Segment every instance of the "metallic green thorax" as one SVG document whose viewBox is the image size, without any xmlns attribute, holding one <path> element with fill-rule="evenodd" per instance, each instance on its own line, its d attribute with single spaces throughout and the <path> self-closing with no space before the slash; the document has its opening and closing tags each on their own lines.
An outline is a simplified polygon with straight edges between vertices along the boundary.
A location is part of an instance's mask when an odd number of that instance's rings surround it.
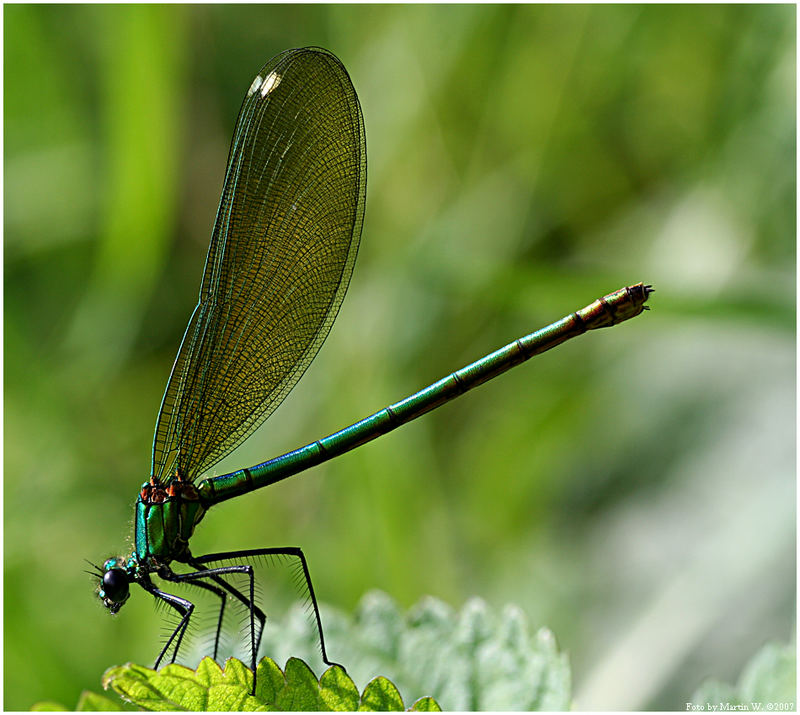
<svg viewBox="0 0 800 715">
<path fill-rule="evenodd" d="M 200 502 L 206 508 L 231 498 L 274 483 L 346 452 L 400 426 L 529 359 L 589 330 L 615 325 L 638 315 L 647 308 L 644 304 L 653 288 L 640 283 L 616 291 L 548 326 L 517 340 L 444 378 L 403 400 L 379 411 L 350 426 L 305 446 L 256 466 L 204 480 L 197 485 Z"/>
<path fill-rule="evenodd" d="M 135 508 L 135 553 L 139 564 L 157 565 L 166 564 L 175 559 L 181 560 L 188 552 L 188 542 L 196 526 L 202 518 L 206 511 L 200 501 L 197 488 L 175 476 L 164 486 L 159 486 L 149 482 L 143 483 Z"/>
</svg>

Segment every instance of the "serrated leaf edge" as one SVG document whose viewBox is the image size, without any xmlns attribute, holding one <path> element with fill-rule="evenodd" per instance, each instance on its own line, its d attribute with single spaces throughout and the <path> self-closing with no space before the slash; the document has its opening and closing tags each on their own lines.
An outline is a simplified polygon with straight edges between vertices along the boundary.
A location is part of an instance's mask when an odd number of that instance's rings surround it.
<svg viewBox="0 0 800 715">
<path fill-rule="evenodd" d="M 176 664 L 169 664 L 158 670 L 131 663 L 108 668 L 103 675 L 102 684 L 105 690 L 111 688 L 126 702 L 141 706 L 159 701 L 172 706 L 174 710 L 186 710 L 186 705 L 166 697 L 162 690 L 150 683 L 153 678 L 184 679 L 208 692 L 212 687 L 221 685 L 246 690 L 247 698 L 252 698 L 260 705 L 272 708 L 288 697 L 290 702 L 285 704 L 301 704 L 309 696 L 321 706 L 330 710 L 343 705 L 360 709 L 369 705 L 370 700 L 388 700 L 400 710 L 405 710 L 403 698 L 395 684 L 383 676 L 377 676 L 370 680 L 361 693 L 345 669 L 335 665 L 326 669 L 318 679 L 309 665 L 299 658 L 289 658 L 282 670 L 270 657 L 263 657 L 257 666 L 270 671 L 273 667 L 283 676 L 283 687 L 277 690 L 274 701 L 268 702 L 257 695 L 254 699 L 249 693 L 252 681 L 239 677 L 244 673 L 251 674 L 250 669 L 241 661 L 235 658 L 228 658 L 223 667 L 208 657 L 204 657 L 195 669 Z M 151 693 L 153 698 L 132 696 L 130 690 L 115 682 L 123 678 L 129 679 Z M 411 709 L 418 703 L 429 700 L 438 708 L 438 704 L 432 696 L 424 696 L 417 699 Z M 313 683 L 316 689 L 312 692 L 307 687 Z"/>
</svg>

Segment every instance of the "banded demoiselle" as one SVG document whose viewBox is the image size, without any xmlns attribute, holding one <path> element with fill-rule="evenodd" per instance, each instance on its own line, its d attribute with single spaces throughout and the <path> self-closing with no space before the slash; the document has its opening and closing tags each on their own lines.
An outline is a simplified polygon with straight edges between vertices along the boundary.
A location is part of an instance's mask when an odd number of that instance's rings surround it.
<svg viewBox="0 0 800 715">
<path fill-rule="evenodd" d="M 306 559 L 301 548 L 264 548 L 194 556 L 188 543 L 196 527 L 212 506 L 294 475 L 363 444 L 414 419 L 520 363 L 588 330 L 614 325 L 642 313 L 652 287 L 639 283 L 616 291 L 546 327 L 514 341 L 420 391 L 337 432 L 261 464 L 203 480 L 201 476 L 246 439 L 278 407 L 312 361 L 329 332 L 349 284 L 360 239 L 366 193 L 366 147 L 364 122 L 355 89 L 342 63 L 328 51 L 313 47 L 286 51 L 269 61 L 252 80 L 238 116 L 196 308 L 191 316 L 168 381 L 156 423 L 150 478 L 142 485 L 135 507 L 135 548 L 129 557 L 113 557 L 95 570 L 100 582 L 97 592 L 105 607 L 115 614 L 129 598 L 131 584 L 137 584 L 176 612 L 179 621 L 156 658 L 156 669 L 170 651 L 175 662 L 195 607 L 192 602 L 158 587 L 151 577 L 201 590 L 220 600 L 213 654 L 216 660 L 225 603 L 230 597 L 248 612 L 249 653 L 253 671 L 266 616 L 256 602 L 252 558 L 281 554 L 298 560 L 315 618 L 323 660 L 329 665 L 322 625 Z M 187 573 L 172 570 L 173 561 L 190 567 Z M 237 576 L 248 586 L 240 590 L 231 580 Z"/>
</svg>

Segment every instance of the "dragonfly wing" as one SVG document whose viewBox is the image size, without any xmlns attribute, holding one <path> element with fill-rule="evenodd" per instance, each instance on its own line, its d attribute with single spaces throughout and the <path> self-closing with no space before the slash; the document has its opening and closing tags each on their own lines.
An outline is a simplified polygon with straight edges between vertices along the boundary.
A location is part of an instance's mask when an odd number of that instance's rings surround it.
<svg viewBox="0 0 800 715">
<path fill-rule="evenodd" d="M 159 483 L 178 471 L 185 479 L 194 479 L 240 444 L 277 408 L 313 359 L 331 328 L 352 274 L 362 228 L 366 180 L 366 149 L 364 125 L 358 98 L 346 70 L 334 55 L 317 47 L 284 52 L 265 65 L 253 81 L 239 113 L 197 305 L 185 333 L 163 399 L 155 431 L 152 474 Z"/>
</svg>

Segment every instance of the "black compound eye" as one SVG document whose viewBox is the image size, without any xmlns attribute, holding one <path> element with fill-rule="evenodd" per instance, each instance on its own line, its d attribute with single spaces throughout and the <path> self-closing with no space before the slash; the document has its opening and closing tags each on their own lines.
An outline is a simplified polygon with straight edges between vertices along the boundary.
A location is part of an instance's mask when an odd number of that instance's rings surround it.
<svg viewBox="0 0 800 715">
<path fill-rule="evenodd" d="M 121 603 L 125 601 L 129 594 L 129 582 L 127 574 L 124 570 L 117 568 L 113 568 L 104 573 L 102 583 L 102 589 L 106 598 L 115 603 Z"/>
</svg>

